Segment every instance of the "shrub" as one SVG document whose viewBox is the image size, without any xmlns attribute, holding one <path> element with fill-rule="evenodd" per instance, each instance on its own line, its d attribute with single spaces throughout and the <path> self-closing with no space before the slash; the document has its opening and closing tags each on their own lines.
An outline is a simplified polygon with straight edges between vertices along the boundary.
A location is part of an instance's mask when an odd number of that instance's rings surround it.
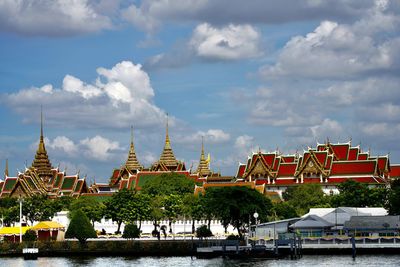
<svg viewBox="0 0 400 267">
<path fill-rule="evenodd" d="M 124 229 L 124 231 L 122 237 L 128 239 L 135 238 L 139 238 L 140 236 L 140 231 L 136 224 L 127 224 Z"/>
<path fill-rule="evenodd" d="M 199 227 L 196 230 L 196 236 L 199 238 L 205 238 L 213 236 L 212 232 L 211 231 L 206 225 L 203 225 Z"/>
<path fill-rule="evenodd" d="M 29 230 L 28 229 L 22 237 L 22 240 L 28 242 L 33 242 L 37 240 L 37 235 L 35 231 L 30 229 Z"/>
<path fill-rule="evenodd" d="M 97 236 L 95 231 L 92 225 L 89 220 L 85 214 L 85 213 L 80 210 L 76 210 L 73 215 L 65 235 L 66 238 L 77 238 L 81 244 L 85 244 L 87 239 L 90 238 L 96 238 Z"/>
</svg>

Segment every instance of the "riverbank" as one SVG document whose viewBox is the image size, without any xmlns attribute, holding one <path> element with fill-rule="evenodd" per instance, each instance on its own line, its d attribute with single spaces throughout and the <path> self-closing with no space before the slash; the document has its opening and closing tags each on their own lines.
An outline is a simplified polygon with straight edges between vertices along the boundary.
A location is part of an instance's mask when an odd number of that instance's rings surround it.
<svg viewBox="0 0 400 267">
<path fill-rule="evenodd" d="M 0 257 L 18 257 L 22 256 L 22 249 L 25 247 L 30 247 L 34 246 L 39 248 L 39 257 L 61 257 L 88 256 L 103 257 L 128 256 L 132 257 L 153 256 L 196 256 L 196 248 L 206 246 L 216 242 L 221 242 L 221 240 L 202 240 L 195 239 L 191 240 L 104 240 L 88 241 L 84 246 L 77 241 L 40 242 L 30 243 L 14 243 L 4 242 L 0 243 Z M 352 251 L 351 247 L 333 245 L 324 245 L 302 246 L 302 255 L 351 255 Z M 400 254 L 400 243 L 398 246 L 384 247 L 372 246 L 368 247 L 362 246 L 357 247 L 357 255 L 390 254 Z M 285 248 L 280 251 L 285 252 Z"/>
</svg>

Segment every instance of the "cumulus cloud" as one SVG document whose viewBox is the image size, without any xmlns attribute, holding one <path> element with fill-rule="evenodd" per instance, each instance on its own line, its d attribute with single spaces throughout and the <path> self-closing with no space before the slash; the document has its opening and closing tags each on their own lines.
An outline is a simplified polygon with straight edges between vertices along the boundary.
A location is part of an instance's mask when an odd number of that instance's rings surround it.
<svg viewBox="0 0 400 267">
<path fill-rule="evenodd" d="M 101 11 L 100 5 L 97 5 L 95 1 L 85 0 L 42 0 L 38 1 L 34 0 L 4 0 L 0 2 L 0 31 L 14 32 L 25 35 L 48 36 L 62 36 L 79 34 L 99 31 L 103 29 L 110 29 L 112 25 L 111 19 Z"/>
<path fill-rule="evenodd" d="M 363 17 L 351 24 L 342 24 L 332 21 L 324 21 L 312 32 L 304 36 L 295 36 L 285 45 L 280 53 L 276 63 L 262 67 L 259 71 L 264 78 L 271 79 L 282 76 L 287 77 L 303 77 L 313 79 L 345 79 L 382 73 L 398 75 L 400 69 L 399 58 L 397 51 L 400 46 L 400 37 L 399 33 L 400 21 L 400 16 L 392 12 L 384 5 L 377 5 L 366 13 Z"/>
<path fill-rule="evenodd" d="M 300 0 L 296 1 L 286 0 L 274 1 L 276 0 L 255 0 L 246 2 L 245 7 L 242 0 L 221 0 L 217 1 L 205 0 L 195 0 L 189 1 L 185 0 L 167 1 L 160 0 L 156 1 L 144 0 L 140 5 L 134 4 L 127 7 L 123 12 L 125 19 L 130 22 L 139 29 L 145 31 L 153 31 L 159 27 L 164 22 L 182 22 L 189 21 L 206 22 L 216 25 L 260 23 L 271 24 L 307 20 L 317 20 L 325 18 L 340 20 L 350 20 L 358 17 L 375 5 L 375 0 L 332 0 L 320 1 Z"/>
<path fill-rule="evenodd" d="M 52 141 L 48 140 L 48 142 L 46 142 L 47 147 L 49 147 L 54 150 L 60 150 L 66 153 L 71 156 L 72 155 L 76 155 L 76 154 L 78 151 L 78 145 L 76 144 L 71 140 L 67 137 L 63 136 L 58 136 Z"/>
<path fill-rule="evenodd" d="M 206 143 L 224 143 L 230 140 L 230 134 L 223 131 L 224 130 L 218 129 L 210 129 L 205 132 L 203 131 L 198 131 L 194 133 L 187 135 L 179 136 L 175 141 L 176 143 L 189 144 L 198 142 L 202 141 L 203 136 Z"/>
<path fill-rule="evenodd" d="M 97 68 L 98 77 L 95 83 L 87 83 L 74 76 L 66 75 L 63 81 L 62 87 L 58 89 L 49 84 L 40 88 L 34 87 L 21 90 L 15 93 L 4 94 L 3 101 L 12 109 L 23 116 L 26 122 L 37 121 L 38 116 L 31 111 L 37 108 L 39 98 L 45 109 L 46 119 L 49 124 L 77 127 L 99 127 L 118 128 L 127 127 L 133 123 L 139 127 L 149 127 L 158 125 L 165 120 L 165 113 L 153 103 L 154 93 L 148 74 L 143 71 L 140 64 L 135 64 L 129 61 L 122 61 L 109 69 Z M 19 104 L 22 98 L 25 105 Z M 171 118 L 172 125 L 175 118 Z"/>
<path fill-rule="evenodd" d="M 245 58 L 252 58 L 261 55 L 261 51 L 259 50 L 260 34 L 250 25 L 235 25 L 231 24 L 225 27 L 220 28 L 216 28 L 207 23 L 204 23 L 197 26 L 189 43 L 199 57 L 203 57 L 207 59 L 234 60 Z"/>
<path fill-rule="evenodd" d="M 117 150 L 121 150 L 121 149 L 118 142 L 110 140 L 101 136 L 98 135 L 92 138 L 87 138 L 80 141 L 80 144 L 86 148 L 84 152 L 87 157 L 102 161 L 104 161 L 110 158 L 112 154 L 110 153 Z"/>
</svg>

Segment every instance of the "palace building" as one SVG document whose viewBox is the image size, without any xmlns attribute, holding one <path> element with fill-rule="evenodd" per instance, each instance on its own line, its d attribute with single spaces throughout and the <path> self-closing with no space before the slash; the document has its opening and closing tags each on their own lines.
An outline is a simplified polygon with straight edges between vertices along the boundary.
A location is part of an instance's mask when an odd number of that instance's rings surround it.
<svg viewBox="0 0 400 267">
<path fill-rule="evenodd" d="M 80 178 L 79 174 L 68 176 L 65 171 L 60 171 L 58 167 L 54 168 L 49 159 L 45 146 L 43 131 L 43 117 L 41 113 L 41 118 L 40 137 L 38 146 L 35 157 L 32 163 L 31 167 L 25 167 L 25 172 L 18 172 L 18 175 L 14 177 L 9 176 L 8 161 L 6 161 L 6 166 L 4 174 L 4 181 L 0 181 L 0 198 L 5 197 L 27 197 L 37 194 L 45 194 L 50 198 L 54 198 L 62 196 L 68 196 L 77 197 L 83 193 L 88 192 L 88 187 L 84 178 Z"/>
<path fill-rule="evenodd" d="M 236 176 L 238 181 L 249 182 L 255 182 L 256 185 L 264 185 L 267 191 L 271 191 L 281 193 L 291 186 L 307 183 L 316 183 L 321 185 L 325 193 L 336 193 L 338 184 L 348 180 L 352 180 L 373 186 L 388 185 L 391 178 L 399 177 L 399 172 L 400 166 L 390 164 L 388 155 L 382 156 L 373 156 L 369 152 L 363 152 L 359 146 L 352 146 L 351 142 L 334 144 L 328 141 L 324 144 L 319 144 L 314 148 L 309 148 L 301 154 L 289 155 L 282 155 L 278 152 L 264 153 L 259 151 L 249 156 L 246 164 L 239 164 Z"/>
</svg>

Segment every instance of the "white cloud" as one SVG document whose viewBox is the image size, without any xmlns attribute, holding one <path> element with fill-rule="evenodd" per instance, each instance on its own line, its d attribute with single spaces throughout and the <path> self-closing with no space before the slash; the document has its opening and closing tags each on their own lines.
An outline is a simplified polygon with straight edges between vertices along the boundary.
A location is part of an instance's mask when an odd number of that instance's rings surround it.
<svg viewBox="0 0 400 267">
<path fill-rule="evenodd" d="M 253 146 L 254 142 L 254 137 L 247 135 L 240 135 L 242 136 L 238 136 L 235 141 L 235 147 L 239 150 L 247 150 Z"/>
<path fill-rule="evenodd" d="M 225 27 L 219 28 L 214 27 L 207 23 L 204 23 L 197 26 L 189 43 L 197 55 L 208 59 L 231 60 L 235 60 L 245 58 L 252 58 L 262 54 L 259 48 L 260 34 L 250 25 L 235 25 L 231 24 Z"/>
<path fill-rule="evenodd" d="M 64 136 L 58 136 L 52 141 L 49 140 L 46 144 L 48 148 L 49 147 L 52 149 L 57 150 L 55 149 L 61 150 L 69 155 L 73 155 L 77 156 L 76 154 L 78 151 L 78 147 L 73 141 L 68 138 Z"/>
<path fill-rule="evenodd" d="M 27 35 L 62 36 L 101 31 L 103 29 L 110 29 L 112 25 L 111 19 L 107 16 L 97 12 L 101 9 L 96 10 L 96 6 L 89 0 L 4 0 L 0 2 L 0 30 L 14 32 Z"/>
<path fill-rule="evenodd" d="M 332 21 L 323 21 L 313 32 L 309 33 L 305 36 L 298 36 L 292 37 L 290 41 L 286 43 L 279 55 L 277 62 L 272 65 L 266 65 L 260 69 L 261 75 L 267 79 L 272 79 L 281 77 L 281 76 L 293 78 L 304 77 L 312 79 L 341 79 L 356 78 L 361 76 L 374 74 L 379 75 L 383 72 L 398 75 L 400 68 L 400 58 L 397 52 L 400 45 L 399 26 L 400 28 L 400 17 L 381 7 L 374 7 L 369 10 L 358 20 L 351 24 L 342 24 Z"/>
<path fill-rule="evenodd" d="M 295 1 L 289 0 L 259 0 L 247 1 L 244 5 L 242 0 L 221 0 L 217 1 L 203 0 L 194 0 L 190 1 L 184 0 L 167 1 L 161 0 L 156 1 L 148 0 L 143 0 L 140 5 L 136 4 L 126 7 L 122 13 L 125 20 L 131 23 L 137 28 L 144 31 L 152 32 L 163 24 L 170 22 L 207 22 L 214 25 L 241 24 L 255 23 L 276 24 L 288 22 L 310 20 L 320 20 L 324 18 L 343 20 L 350 20 L 358 17 L 375 6 L 375 0 L 329 0 L 321 1 L 299 0 Z M 391 3 L 387 5 L 395 5 Z"/>
<path fill-rule="evenodd" d="M 153 103 L 154 91 L 151 85 L 149 76 L 142 70 L 141 65 L 126 61 L 122 61 L 110 69 L 104 68 L 97 68 L 98 78 L 94 84 L 90 84 L 70 75 L 65 76 L 62 86 L 59 90 L 48 84 L 40 88 L 23 89 L 15 93 L 5 94 L 3 101 L 12 109 L 23 116 L 26 122 L 37 121 L 38 115 L 32 112 L 38 105 L 38 98 L 45 109 L 46 119 L 49 124 L 60 124 L 72 127 L 103 127 L 116 128 L 127 127 L 133 123 L 138 127 L 158 126 L 165 121 L 165 113 Z M 24 101 L 24 105 L 20 105 L 21 99 Z M 175 118 L 171 118 L 172 125 Z"/>
<path fill-rule="evenodd" d="M 84 152 L 87 157 L 92 158 L 96 160 L 104 161 L 108 159 L 112 156 L 112 152 L 117 150 L 121 150 L 121 149 L 118 142 L 110 140 L 101 136 L 98 135 L 92 138 L 87 138 L 80 141 L 80 143 L 86 150 Z"/>
<path fill-rule="evenodd" d="M 192 134 L 181 136 L 177 138 L 174 142 L 178 143 L 189 144 L 200 142 L 203 136 L 206 143 L 224 143 L 230 140 L 230 134 L 223 131 L 224 130 L 218 129 L 210 129 L 205 132 L 203 131 L 199 131 Z"/>
<path fill-rule="evenodd" d="M 98 96 L 102 94 L 102 91 L 98 88 L 92 85 L 88 85 L 79 79 L 70 75 L 66 75 L 63 80 L 63 90 L 67 92 L 76 93 L 80 94 L 83 98 L 88 99 Z M 48 91 L 43 91 L 46 92 Z"/>
</svg>

